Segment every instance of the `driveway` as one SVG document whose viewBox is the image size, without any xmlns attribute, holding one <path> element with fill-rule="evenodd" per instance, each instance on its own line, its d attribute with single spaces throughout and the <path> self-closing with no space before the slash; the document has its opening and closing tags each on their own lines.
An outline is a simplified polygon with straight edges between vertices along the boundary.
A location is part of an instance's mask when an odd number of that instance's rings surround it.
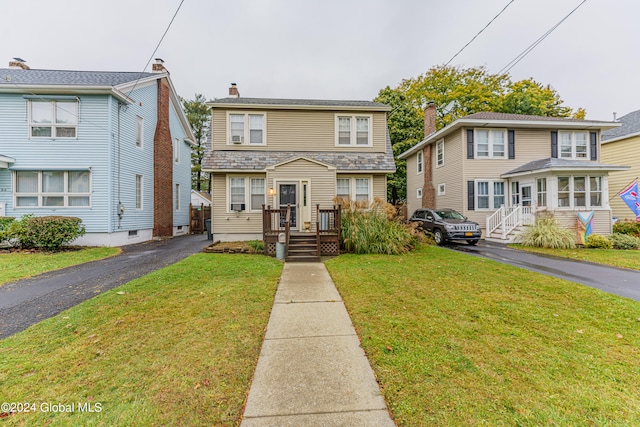
<svg viewBox="0 0 640 427">
<path fill-rule="evenodd" d="M 499 262 L 527 269 L 533 271 L 589 286 L 617 295 L 640 301 L 640 271 L 607 266 L 592 263 L 542 255 L 509 248 L 502 244 L 482 241 L 476 247 L 464 244 L 449 244 L 449 248 L 476 256 L 492 259 Z"/>
<path fill-rule="evenodd" d="M 120 255 L 58 270 L 27 279 L 5 284 L 0 289 L 0 339 L 4 338 L 23 330 L 32 325 L 57 314 L 92 297 L 156 270 L 177 262 L 188 256 L 199 252 L 211 243 L 205 234 L 182 236 L 164 240 L 152 241 L 123 247 Z"/>
</svg>

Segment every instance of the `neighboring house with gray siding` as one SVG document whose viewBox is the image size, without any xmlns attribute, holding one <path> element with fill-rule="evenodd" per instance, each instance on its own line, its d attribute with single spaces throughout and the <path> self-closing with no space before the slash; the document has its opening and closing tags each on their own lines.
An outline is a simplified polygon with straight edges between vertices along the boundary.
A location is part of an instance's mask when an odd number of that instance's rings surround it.
<svg viewBox="0 0 640 427">
<path fill-rule="evenodd" d="M 81 218 L 88 234 L 73 243 L 81 245 L 117 246 L 186 233 L 189 229 L 190 175 L 190 154 L 193 135 L 167 71 L 158 59 L 152 73 L 75 71 L 31 69 L 20 61 L 11 61 L 9 68 L 0 69 L 0 216 L 20 217 L 26 214 L 72 216 Z"/>
<path fill-rule="evenodd" d="M 236 85 L 231 85 L 229 97 L 208 102 L 212 110 L 212 143 L 205 154 L 202 169 L 212 174 L 212 224 L 214 239 L 223 241 L 259 239 L 263 237 L 262 205 L 280 208 L 291 206 L 290 232 L 315 232 L 318 221 L 317 208 L 333 208 L 337 196 L 370 203 L 376 198 L 386 199 L 386 175 L 396 170 L 387 130 L 386 113 L 391 109 L 383 104 L 366 101 L 348 101 L 248 98 L 240 97 Z"/>
<path fill-rule="evenodd" d="M 440 130 L 435 129 L 435 106 L 431 105 L 425 112 L 425 139 L 399 156 L 407 161 L 407 194 L 409 215 L 418 207 L 453 208 L 480 224 L 484 230 L 483 235 L 507 241 L 511 239 L 520 225 L 531 223 L 536 212 L 545 211 L 552 212 L 557 219 L 570 228 L 578 228 L 578 213 L 586 217 L 593 211 L 592 223 L 593 233 L 611 234 L 612 216 L 609 201 L 609 173 L 628 167 L 601 163 L 600 140 L 602 131 L 618 127 L 619 123 L 611 122 L 484 112 L 469 115 L 458 119 Z"/>
</svg>

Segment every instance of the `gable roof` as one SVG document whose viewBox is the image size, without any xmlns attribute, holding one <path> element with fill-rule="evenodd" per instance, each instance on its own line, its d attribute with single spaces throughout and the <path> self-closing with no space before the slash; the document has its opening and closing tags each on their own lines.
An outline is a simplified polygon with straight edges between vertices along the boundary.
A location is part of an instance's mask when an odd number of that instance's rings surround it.
<svg viewBox="0 0 640 427">
<path fill-rule="evenodd" d="M 490 112 L 479 112 L 460 118 L 443 128 L 433 133 L 417 144 L 408 150 L 400 154 L 397 158 L 404 159 L 421 149 L 426 145 L 433 143 L 453 132 L 464 127 L 492 127 L 516 129 L 521 128 L 556 129 L 564 129 L 569 130 L 574 129 L 587 130 L 594 129 L 598 130 L 609 129 L 620 126 L 619 123 L 614 122 L 553 117 L 525 115 Z"/>
<path fill-rule="evenodd" d="M 502 174 L 501 177 L 503 178 L 541 172 L 554 171 L 602 171 L 625 170 L 630 168 L 628 166 L 610 165 L 589 161 L 555 158 L 546 158 L 532 161 Z"/>
<path fill-rule="evenodd" d="M 640 135 L 640 110 L 637 110 L 619 118 L 618 121 L 623 124 L 619 127 L 602 132 L 601 137 L 602 144 L 616 141 L 622 139 Z"/>
<path fill-rule="evenodd" d="M 221 106 L 232 108 L 249 108 L 294 109 L 330 109 L 353 110 L 384 111 L 390 111 L 391 107 L 380 103 L 369 101 L 345 100 L 328 100 L 306 99 L 288 99 L 266 98 L 229 97 L 209 101 L 207 104 L 214 107 Z"/>
</svg>

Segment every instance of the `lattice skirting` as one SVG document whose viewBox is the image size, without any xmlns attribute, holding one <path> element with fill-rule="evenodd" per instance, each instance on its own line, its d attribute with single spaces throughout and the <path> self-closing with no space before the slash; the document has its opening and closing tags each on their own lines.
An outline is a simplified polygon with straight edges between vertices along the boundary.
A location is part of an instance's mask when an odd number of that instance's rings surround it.
<svg viewBox="0 0 640 427">
<path fill-rule="evenodd" d="M 322 256 L 323 255 L 337 255 L 339 252 L 339 247 L 337 242 L 321 242 L 320 247 Z"/>
<path fill-rule="evenodd" d="M 274 242 L 270 243 L 267 243 L 266 245 L 267 251 L 267 255 L 272 256 L 276 256 L 276 243 Z"/>
</svg>

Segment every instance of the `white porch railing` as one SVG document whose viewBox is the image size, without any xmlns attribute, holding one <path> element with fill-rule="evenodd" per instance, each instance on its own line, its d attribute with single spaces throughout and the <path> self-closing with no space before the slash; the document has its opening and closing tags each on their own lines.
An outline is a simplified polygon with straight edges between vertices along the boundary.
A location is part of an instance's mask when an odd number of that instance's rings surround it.
<svg viewBox="0 0 640 427">
<path fill-rule="evenodd" d="M 534 207 L 517 205 L 510 207 L 506 207 L 503 205 L 491 215 L 486 218 L 486 236 L 488 237 L 499 229 L 501 239 L 506 240 L 508 235 L 517 227 L 523 225 L 528 225 L 534 223 Z"/>
</svg>

